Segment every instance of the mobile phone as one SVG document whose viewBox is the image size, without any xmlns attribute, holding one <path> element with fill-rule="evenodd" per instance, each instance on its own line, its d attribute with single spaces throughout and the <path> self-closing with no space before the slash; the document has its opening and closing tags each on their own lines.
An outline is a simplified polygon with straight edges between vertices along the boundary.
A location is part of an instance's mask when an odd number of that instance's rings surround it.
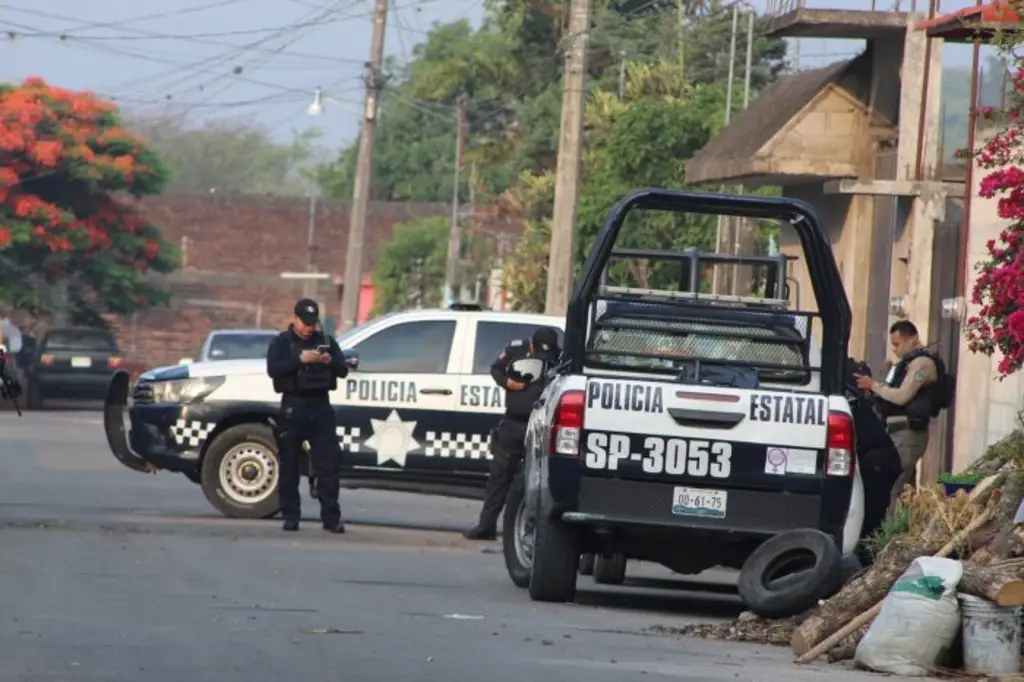
<svg viewBox="0 0 1024 682">
<path fill-rule="evenodd" d="M 317 352 L 320 353 L 329 353 L 330 351 L 330 345 L 319 345 L 317 348 Z"/>
</svg>

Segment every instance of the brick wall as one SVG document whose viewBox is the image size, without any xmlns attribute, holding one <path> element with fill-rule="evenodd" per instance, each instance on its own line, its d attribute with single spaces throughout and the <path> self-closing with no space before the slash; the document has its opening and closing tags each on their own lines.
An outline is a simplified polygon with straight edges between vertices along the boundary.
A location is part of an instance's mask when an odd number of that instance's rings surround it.
<svg viewBox="0 0 1024 682">
<path fill-rule="evenodd" d="M 194 355 L 211 329 L 229 327 L 281 327 L 287 324 L 294 302 L 305 293 L 303 281 L 283 280 L 280 273 L 306 269 L 309 199 L 243 195 L 172 193 L 142 201 L 144 214 L 161 228 L 166 238 L 182 249 L 181 270 L 165 279 L 165 286 L 175 295 L 170 308 L 155 309 L 115 322 L 122 347 L 130 362 L 151 366 L 176 363 L 183 356 Z M 314 293 L 325 313 L 339 317 L 340 297 L 336 283 L 343 278 L 350 206 L 347 202 L 318 201 L 312 262 L 320 272 L 331 273 L 331 279 L 318 282 Z M 391 237 L 396 224 L 425 217 L 450 215 L 450 206 L 439 204 L 372 203 L 363 247 L 367 273 L 372 269 L 378 245 Z M 473 229 L 507 239 L 522 232 L 518 222 L 482 208 L 472 222 Z"/>
</svg>

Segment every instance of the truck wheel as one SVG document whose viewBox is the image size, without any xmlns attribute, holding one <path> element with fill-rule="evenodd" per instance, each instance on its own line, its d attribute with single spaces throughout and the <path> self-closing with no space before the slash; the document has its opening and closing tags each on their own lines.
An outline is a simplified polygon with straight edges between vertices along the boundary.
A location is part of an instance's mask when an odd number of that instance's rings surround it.
<svg viewBox="0 0 1024 682">
<path fill-rule="evenodd" d="M 519 474 L 513 480 L 506 499 L 505 512 L 503 516 L 502 543 L 506 567 L 513 584 L 524 589 L 529 585 L 531 568 L 533 561 L 535 530 L 533 520 L 528 513 L 525 501 L 525 481 L 523 475 Z"/>
<path fill-rule="evenodd" d="M 587 553 L 582 555 L 581 556 L 579 567 L 579 574 L 585 576 L 593 575 L 595 568 L 595 555 L 591 553 Z"/>
<path fill-rule="evenodd" d="M 276 445 L 271 429 L 265 424 L 249 423 L 230 427 L 215 437 L 207 448 L 202 464 L 201 485 L 207 500 L 224 515 L 230 518 L 255 519 L 273 517 L 280 509 L 277 493 L 279 470 Z"/>
<path fill-rule="evenodd" d="M 779 534 L 766 541 L 747 557 L 739 573 L 738 590 L 745 605 L 756 614 L 765 618 L 778 618 L 800 614 L 816 605 L 818 601 L 834 591 L 841 582 L 840 566 L 841 558 L 840 551 L 832 537 L 814 529 L 800 529 Z"/>
<path fill-rule="evenodd" d="M 625 555 L 616 553 L 608 556 L 602 555 L 596 555 L 593 574 L 595 583 L 607 585 L 620 585 L 624 582 L 626 571 L 627 560 Z"/>
<path fill-rule="evenodd" d="M 541 515 L 535 520 L 536 527 L 533 560 L 529 585 L 529 595 L 534 601 L 571 603 L 575 597 L 578 569 L 580 557 L 579 547 L 580 541 L 579 533 L 573 528 L 559 519 Z"/>
</svg>

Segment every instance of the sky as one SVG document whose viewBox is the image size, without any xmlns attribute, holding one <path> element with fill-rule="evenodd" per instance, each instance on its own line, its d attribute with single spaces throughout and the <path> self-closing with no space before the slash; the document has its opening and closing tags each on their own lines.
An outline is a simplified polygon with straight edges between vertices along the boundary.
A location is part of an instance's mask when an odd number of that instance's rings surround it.
<svg viewBox="0 0 1024 682">
<path fill-rule="evenodd" d="M 91 90 L 140 113 L 166 111 L 170 104 L 199 120 L 208 117 L 241 117 L 257 120 L 269 127 L 279 139 L 289 140 L 292 131 L 316 126 L 324 131 L 323 144 L 336 149 L 355 138 L 363 93 L 362 68 L 368 57 L 372 0 L 88 0 L 21 0 L 17 3 L 0 1 L 0 78 L 14 82 L 36 75 L 57 86 L 77 90 Z M 404 61 L 433 23 L 465 18 L 478 26 L 483 16 L 482 0 L 391 0 L 386 37 L 386 53 Z M 860 50 L 859 42 L 807 39 L 800 40 L 800 66 L 815 66 L 852 56 Z M 807 0 L 807 6 L 870 10 L 870 0 Z M 969 65 L 969 47 L 949 45 L 944 52 L 947 65 Z M 328 99 L 323 117 L 311 117 L 305 112 L 318 85 Z M 969 0 L 946 0 L 941 11 L 951 12 L 973 3 Z M 769 0 L 754 0 L 753 5 L 762 11 Z"/>
</svg>

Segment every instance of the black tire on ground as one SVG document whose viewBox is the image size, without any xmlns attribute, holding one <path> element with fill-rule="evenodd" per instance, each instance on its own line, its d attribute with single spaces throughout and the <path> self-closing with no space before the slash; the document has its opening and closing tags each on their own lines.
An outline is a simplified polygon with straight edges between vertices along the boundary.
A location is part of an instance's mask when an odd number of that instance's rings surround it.
<svg viewBox="0 0 1024 682">
<path fill-rule="evenodd" d="M 536 531 L 529 587 L 529 595 L 534 601 L 567 603 L 575 600 L 580 554 L 579 549 L 580 539 L 578 530 L 559 519 L 544 515 L 540 515 L 535 522 Z"/>
<path fill-rule="evenodd" d="M 757 615 L 767 618 L 786 617 L 803 613 L 827 595 L 838 590 L 841 585 L 841 553 L 835 542 L 830 536 L 814 529 L 800 529 L 779 534 L 765 542 L 749 556 L 739 572 L 738 591 L 745 605 Z"/>
<path fill-rule="evenodd" d="M 580 575 L 589 576 L 594 574 L 595 566 L 595 555 L 592 553 L 586 553 L 581 555 L 578 571 Z"/>
<path fill-rule="evenodd" d="M 521 514 L 525 513 L 525 481 L 523 475 L 519 474 L 512 481 L 506 500 L 505 510 L 503 515 L 502 542 L 505 564 L 509 575 L 514 585 L 521 588 L 527 588 L 530 582 L 530 565 L 521 558 L 517 549 L 517 521 Z"/>
<path fill-rule="evenodd" d="M 837 578 L 829 589 L 821 598 L 826 599 L 834 595 L 865 568 L 860 559 L 855 553 L 841 556 Z M 768 581 L 768 587 L 772 590 L 784 590 L 797 583 L 810 578 L 810 569 L 789 574 Z"/>
<path fill-rule="evenodd" d="M 613 554 L 608 556 L 602 555 L 597 555 L 595 559 L 593 578 L 595 583 L 607 585 L 620 585 L 624 582 L 626 571 L 627 560 L 624 554 Z"/>
<path fill-rule="evenodd" d="M 234 447 L 248 443 L 268 449 L 272 453 L 275 478 L 278 470 L 277 447 L 270 427 L 260 423 L 248 423 L 231 427 L 218 434 L 208 446 L 202 463 L 201 474 L 201 487 L 208 501 L 224 515 L 230 518 L 251 519 L 271 518 L 279 512 L 280 506 L 276 489 L 268 495 L 254 503 L 246 504 L 232 497 L 223 487 L 220 474 L 221 463 Z"/>
</svg>

